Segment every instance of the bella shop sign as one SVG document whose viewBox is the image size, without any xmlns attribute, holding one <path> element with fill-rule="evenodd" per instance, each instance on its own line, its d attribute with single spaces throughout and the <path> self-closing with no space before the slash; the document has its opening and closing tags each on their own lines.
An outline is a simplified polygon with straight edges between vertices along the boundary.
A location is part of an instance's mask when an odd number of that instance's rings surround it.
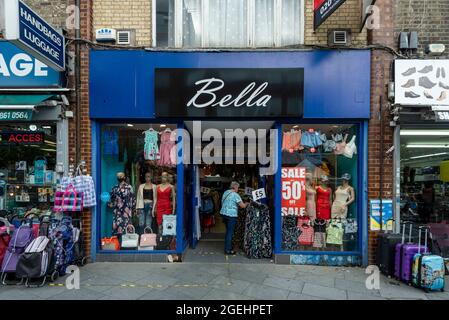
<svg viewBox="0 0 449 320">
<path fill-rule="evenodd" d="M 302 68 L 271 69 L 231 68 L 220 69 L 216 68 L 201 69 L 175 68 L 157 68 L 155 72 L 155 112 L 157 117 L 182 117 L 192 118 L 215 117 L 302 117 L 303 112 L 304 71 Z"/>
</svg>

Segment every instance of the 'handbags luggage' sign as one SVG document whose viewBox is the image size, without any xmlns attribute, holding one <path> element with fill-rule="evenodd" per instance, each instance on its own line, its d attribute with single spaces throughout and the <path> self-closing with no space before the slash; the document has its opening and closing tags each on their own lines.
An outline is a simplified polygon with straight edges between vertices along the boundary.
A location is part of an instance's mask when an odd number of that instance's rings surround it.
<svg viewBox="0 0 449 320">
<path fill-rule="evenodd" d="M 321 24 L 325 22 L 325 21 L 334 11 L 338 9 L 338 7 L 342 5 L 346 0 L 314 0 L 314 30 L 316 30 Z"/>
<path fill-rule="evenodd" d="M 304 72 L 303 68 L 273 68 L 269 69 L 233 68 L 200 68 L 196 69 L 184 68 L 156 68 L 155 73 L 155 112 L 157 117 L 185 117 L 189 118 L 218 117 L 303 117 Z"/>
</svg>

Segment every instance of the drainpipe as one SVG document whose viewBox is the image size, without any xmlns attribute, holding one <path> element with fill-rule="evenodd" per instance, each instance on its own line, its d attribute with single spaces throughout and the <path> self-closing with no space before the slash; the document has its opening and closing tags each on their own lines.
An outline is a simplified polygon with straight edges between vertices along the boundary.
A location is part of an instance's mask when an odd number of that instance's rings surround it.
<svg viewBox="0 0 449 320">
<path fill-rule="evenodd" d="M 383 226 L 383 212 L 382 207 L 383 201 L 382 203 L 383 193 L 383 173 L 384 159 L 383 155 L 384 145 L 384 135 L 383 114 L 383 97 L 381 94 L 380 99 L 379 113 L 380 129 L 380 150 L 379 154 L 380 162 L 379 183 L 380 205 L 379 211 L 380 215 L 380 232 L 382 232 Z"/>
<path fill-rule="evenodd" d="M 79 25 L 75 32 L 76 33 L 75 50 L 76 61 L 75 68 L 75 79 L 76 101 L 76 164 L 79 164 L 81 159 L 81 111 L 80 113 L 81 102 L 80 89 L 81 85 L 80 72 L 81 65 L 80 48 L 80 44 L 78 40 L 81 38 L 80 30 L 81 26 L 81 21 L 79 21 Z M 76 0 L 76 7 L 80 10 L 80 0 Z M 80 20 L 80 15 L 76 18 Z"/>
</svg>

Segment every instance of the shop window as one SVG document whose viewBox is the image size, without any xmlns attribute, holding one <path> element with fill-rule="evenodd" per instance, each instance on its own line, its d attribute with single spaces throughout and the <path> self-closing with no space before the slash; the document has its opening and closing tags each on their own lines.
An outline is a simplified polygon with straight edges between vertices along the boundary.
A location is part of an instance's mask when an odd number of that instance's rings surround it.
<svg viewBox="0 0 449 320">
<path fill-rule="evenodd" d="M 359 195 L 358 184 L 357 126 L 353 125 L 283 125 L 282 158 L 282 180 L 281 195 L 282 203 L 281 209 L 282 219 L 282 251 L 358 251 L 359 221 L 357 199 Z"/>
<path fill-rule="evenodd" d="M 236 48 L 249 47 L 276 47 L 303 43 L 304 4 L 302 0 L 250 0 L 246 1 L 232 0 L 157 0 L 156 33 L 156 47 L 188 47 L 192 48 L 209 47 L 232 47 Z"/>
<path fill-rule="evenodd" d="M 121 250 L 141 250 L 145 251 L 164 250 L 176 250 L 176 194 L 177 190 L 175 130 L 177 125 L 163 124 L 146 125 L 134 124 L 113 124 L 103 125 L 101 133 L 101 239 L 102 250 L 114 250 L 120 248 L 110 245 L 109 240 L 112 236 L 117 240 Z"/>
<path fill-rule="evenodd" d="M 39 215 L 50 212 L 54 201 L 54 195 L 58 178 L 56 171 L 56 161 L 57 149 L 56 124 L 2 124 L 0 131 L 0 210 L 6 210 L 13 214 L 18 214 L 21 218 L 27 213 L 32 213 Z"/>
</svg>

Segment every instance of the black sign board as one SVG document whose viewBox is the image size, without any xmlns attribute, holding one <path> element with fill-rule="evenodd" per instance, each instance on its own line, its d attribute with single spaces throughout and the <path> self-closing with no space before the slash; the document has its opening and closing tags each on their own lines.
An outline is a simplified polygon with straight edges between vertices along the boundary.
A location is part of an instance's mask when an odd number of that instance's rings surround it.
<svg viewBox="0 0 449 320">
<path fill-rule="evenodd" d="M 232 117 L 258 118 L 267 117 L 302 117 L 303 113 L 304 93 L 304 68 L 264 68 L 260 69 L 248 68 L 156 68 L 155 73 L 155 112 L 157 117 L 207 118 Z"/>
<path fill-rule="evenodd" d="M 347 0 L 314 0 L 314 30 L 315 30 L 323 23 L 324 23 L 327 18 L 344 3 Z"/>
<path fill-rule="evenodd" d="M 22 144 L 26 145 L 39 144 L 43 144 L 45 139 L 45 132 L 23 131 L 17 132 L 0 132 L 0 144 Z"/>
</svg>

